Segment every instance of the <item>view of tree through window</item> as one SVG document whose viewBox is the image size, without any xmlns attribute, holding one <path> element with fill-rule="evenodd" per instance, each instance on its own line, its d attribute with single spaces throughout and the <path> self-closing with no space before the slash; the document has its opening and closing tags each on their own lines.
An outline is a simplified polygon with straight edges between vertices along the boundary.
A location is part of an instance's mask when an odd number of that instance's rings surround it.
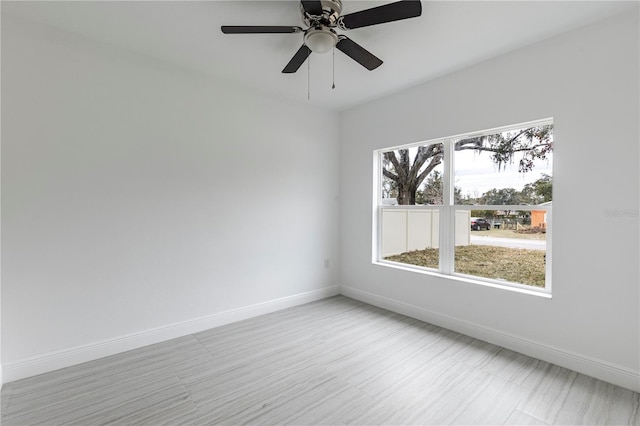
<svg viewBox="0 0 640 426">
<path fill-rule="evenodd" d="M 469 275 L 485 279 L 545 288 L 547 284 L 547 242 L 550 229 L 553 175 L 553 123 L 549 120 L 528 126 L 441 140 L 379 152 L 381 174 L 379 178 L 381 201 L 379 212 L 379 259 L 438 270 L 443 273 Z"/>
</svg>

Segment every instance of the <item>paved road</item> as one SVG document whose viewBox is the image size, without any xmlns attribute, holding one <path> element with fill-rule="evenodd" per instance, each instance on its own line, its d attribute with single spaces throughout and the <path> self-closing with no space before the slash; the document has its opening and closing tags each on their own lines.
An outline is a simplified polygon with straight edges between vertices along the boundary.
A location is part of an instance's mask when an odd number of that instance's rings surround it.
<svg viewBox="0 0 640 426">
<path fill-rule="evenodd" d="M 470 240 L 472 245 L 487 245 L 504 247 L 540 250 L 546 250 L 546 241 L 542 240 L 519 239 L 511 238 L 504 238 L 487 236 L 471 235 Z"/>
</svg>

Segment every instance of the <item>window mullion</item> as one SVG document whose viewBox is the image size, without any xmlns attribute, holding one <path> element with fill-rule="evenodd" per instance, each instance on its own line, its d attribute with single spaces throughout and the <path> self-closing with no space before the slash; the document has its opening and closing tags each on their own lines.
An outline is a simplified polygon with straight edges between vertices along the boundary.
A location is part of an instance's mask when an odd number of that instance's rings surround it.
<svg viewBox="0 0 640 426">
<path fill-rule="evenodd" d="M 454 267 L 454 238 L 455 234 L 453 227 L 455 222 L 453 204 L 454 204 L 453 195 L 453 143 L 450 139 L 443 141 L 444 158 L 443 197 L 443 207 L 440 219 L 440 250 L 439 255 L 441 272 L 449 275 L 453 273 Z"/>
<path fill-rule="evenodd" d="M 375 152 L 373 160 L 374 179 L 373 208 L 373 217 L 372 230 L 374 237 L 372 240 L 372 261 L 376 262 L 381 260 L 382 246 L 382 193 L 381 189 L 382 179 L 382 152 Z"/>
<path fill-rule="evenodd" d="M 546 210 L 547 218 L 547 232 L 546 236 L 545 259 L 545 289 L 551 294 L 552 274 L 552 244 L 553 224 L 553 220 L 552 207 L 548 206 Z"/>
</svg>

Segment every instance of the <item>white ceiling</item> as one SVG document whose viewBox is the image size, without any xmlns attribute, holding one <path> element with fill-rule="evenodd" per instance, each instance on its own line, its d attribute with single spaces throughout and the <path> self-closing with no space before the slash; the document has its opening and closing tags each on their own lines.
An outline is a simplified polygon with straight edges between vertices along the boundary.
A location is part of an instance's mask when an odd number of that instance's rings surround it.
<svg viewBox="0 0 640 426">
<path fill-rule="evenodd" d="M 384 61 L 384 65 L 373 71 L 368 71 L 339 51 L 335 51 L 335 74 L 336 88 L 332 90 L 332 54 L 311 54 L 310 89 L 311 100 L 307 102 L 308 76 L 306 62 L 295 75 L 280 72 L 302 43 L 302 34 L 223 35 L 220 30 L 220 25 L 301 25 L 298 1 L 237 1 L 44 1 L 2 1 L 2 12 L 48 24 L 110 44 L 233 81 L 286 99 L 309 103 L 325 108 L 340 110 L 407 88 L 504 53 L 625 11 L 637 11 L 635 1 L 423 1 L 422 17 L 343 32 Z M 343 0 L 343 14 L 391 2 L 381 1 Z"/>
</svg>

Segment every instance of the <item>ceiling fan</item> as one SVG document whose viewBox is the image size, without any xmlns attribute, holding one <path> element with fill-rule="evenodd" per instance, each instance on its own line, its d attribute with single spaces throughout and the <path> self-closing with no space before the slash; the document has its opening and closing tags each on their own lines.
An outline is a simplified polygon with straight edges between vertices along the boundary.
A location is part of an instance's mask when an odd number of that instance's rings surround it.
<svg viewBox="0 0 640 426">
<path fill-rule="evenodd" d="M 384 62 L 346 36 L 337 33 L 335 29 L 348 30 L 420 16 L 422 11 L 421 2 L 416 0 L 404 0 L 348 14 L 342 16 L 342 0 L 322 0 L 308 1 L 302 0 L 300 4 L 302 20 L 308 28 L 304 29 L 297 26 L 221 26 L 221 30 L 225 34 L 303 33 L 303 44 L 282 71 L 284 73 L 295 73 L 307 59 L 311 53 L 326 53 L 335 47 L 369 70 L 374 70 Z"/>
</svg>

